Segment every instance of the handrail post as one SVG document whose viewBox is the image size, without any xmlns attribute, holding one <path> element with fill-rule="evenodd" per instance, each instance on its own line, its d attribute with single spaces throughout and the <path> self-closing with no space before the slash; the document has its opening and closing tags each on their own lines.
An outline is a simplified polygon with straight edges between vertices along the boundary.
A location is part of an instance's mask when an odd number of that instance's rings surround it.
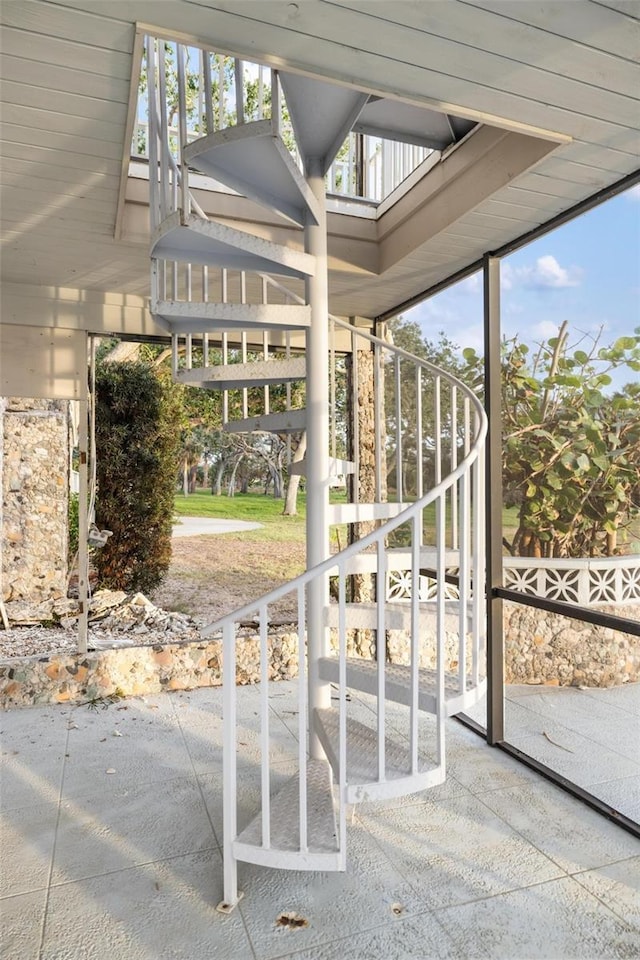
<svg viewBox="0 0 640 960">
<path fill-rule="evenodd" d="M 318 202 L 319 213 L 317 225 L 309 219 L 305 227 L 305 248 L 315 259 L 315 274 L 306 281 L 307 299 L 311 309 L 311 322 L 307 334 L 307 507 L 307 567 L 312 568 L 329 557 L 328 515 L 329 464 L 327 446 L 329 433 L 327 360 L 329 352 L 328 319 L 328 280 L 326 214 L 324 178 L 320 161 L 312 161 L 306 178 Z M 325 574 L 308 583 L 308 674 L 310 715 L 316 710 L 330 706 L 330 686 L 320 679 L 318 659 L 328 653 L 328 629 L 325 623 L 325 612 L 328 601 L 328 578 Z M 310 753 L 313 759 L 324 757 L 324 751 L 315 731 L 310 725 Z"/>
<path fill-rule="evenodd" d="M 485 403 L 488 422 L 486 476 L 486 533 L 487 541 L 486 564 L 487 615 L 487 668 L 488 684 L 487 707 L 487 739 L 490 744 L 495 744 L 504 738 L 504 718 L 503 607 L 502 600 L 494 595 L 495 588 L 502 586 L 502 439 L 500 337 L 500 259 L 487 256 L 484 261 L 484 327 Z M 479 571 L 474 570 L 474 579 L 477 579 Z"/>
</svg>

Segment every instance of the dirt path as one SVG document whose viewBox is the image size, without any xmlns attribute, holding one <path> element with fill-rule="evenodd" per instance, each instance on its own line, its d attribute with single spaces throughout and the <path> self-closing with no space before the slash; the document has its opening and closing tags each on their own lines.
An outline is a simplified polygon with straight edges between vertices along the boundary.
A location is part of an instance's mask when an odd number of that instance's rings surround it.
<svg viewBox="0 0 640 960">
<path fill-rule="evenodd" d="M 186 537 L 174 540 L 171 565 L 164 583 L 149 596 L 155 604 L 167 610 L 175 610 L 193 616 L 200 625 L 211 622 L 274 589 L 305 569 L 305 544 L 293 542 L 255 542 L 231 535 Z M 270 609 L 271 617 L 287 616 L 296 612 L 296 599 L 292 596 L 284 599 Z"/>
</svg>

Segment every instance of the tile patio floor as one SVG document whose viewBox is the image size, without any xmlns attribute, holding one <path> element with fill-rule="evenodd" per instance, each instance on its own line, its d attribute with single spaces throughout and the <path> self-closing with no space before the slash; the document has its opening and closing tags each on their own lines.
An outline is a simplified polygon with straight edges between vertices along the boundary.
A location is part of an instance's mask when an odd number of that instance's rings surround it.
<svg viewBox="0 0 640 960">
<path fill-rule="evenodd" d="M 608 689 L 519 685 L 510 685 L 505 688 L 505 739 L 519 749 L 618 810 L 636 822 L 640 822 L 640 682 Z M 485 726 L 486 705 L 482 702 L 469 712 Z"/>
<path fill-rule="evenodd" d="M 442 787 L 391 805 L 369 804 L 359 807 L 350 830 L 347 874 L 305 874 L 242 866 L 239 879 L 246 897 L 230 917 L 213 909 L 221 897 L 221 690 L 205 690 L 129 700 L 94 712 L 87 707 L 33 707 L 0 714 L 2 827 L 0 871 L 1 953 L 3 960 L 294 960 L 430 960 L 434 958 L 554 958 L 640 958 L 640 842 L 453 721 L 448 726 L 448 780 Z M 271 685 L 272 724 L 279 725 L 277 778 L 287 776 L 297 746 L 289 727 L 296 707 L 294 682 Z M 239 688 L 240 739 L 255 736 L 258 690 Z M 244 786 L 241 818 L 255 811 L 257 770 L 248 757 L 240 766 Z M 309 925 L 294 930 L 277 927 L 276 917 L 291 910 L 303 915 Z"/>
</svg>

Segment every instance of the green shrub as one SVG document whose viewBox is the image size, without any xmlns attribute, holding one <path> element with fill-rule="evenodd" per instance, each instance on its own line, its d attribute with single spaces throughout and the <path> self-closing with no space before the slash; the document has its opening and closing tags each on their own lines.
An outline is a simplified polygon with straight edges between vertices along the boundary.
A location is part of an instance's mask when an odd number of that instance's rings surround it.
<svg viewBox="0 0 640 960">
<path fill-rule="evenodd" d="M 143 362 L 105 363 L 98 368 L 96 380 L 96 430 L 97 476 L 96 520 L 98 527 L 111 530 L 113 534 L 103 548 L 95 551 L 94 560 L 101 585 L 114 589 L 148 591 L 158 585 L 168 568 L 171 555 L 171 533 L 175 479 L 178 458 L 180 405 L 179 394 L 165 375 Z"/>
</svg>

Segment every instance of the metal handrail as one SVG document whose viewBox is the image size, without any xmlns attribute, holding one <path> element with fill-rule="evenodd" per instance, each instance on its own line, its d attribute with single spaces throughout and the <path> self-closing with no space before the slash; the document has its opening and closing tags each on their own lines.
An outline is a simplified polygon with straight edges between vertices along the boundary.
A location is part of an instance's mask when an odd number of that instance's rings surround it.
<svg viewBox="0 0 640 960">
<path fill-rule="evenodd" d="M 395 517 L 385 521 L 384 525 L 290 581 L 220 619 L 202 628 L 201 633 L 205 636 L 247 617 L 260 607 L 269 605 L 281 599 L 299 587 L 304 586 L 317 576 L 322 576 L 337 567 L 341 567 L 351 558 L 374 544 L 417 515 L 426 507 L 439 498 L 461 478 L 477 460 L 481 452 L 487 431 L 487 421 L 483 406 L 475 393 L 459 379 L 431 363 L 364 331 L 358 330 L 357 334 L 369 342 L 414 362 L 422 368 L 445 379 L 467 397 L 474 408 L 477 418 L 477 429 L 469 450 L 455 469 L 419 499 L 414 501 L 403 511 Z M 353 331 L 353 327 L 347 322 L 332 316 L 332 321 L 343 328 Z"/>
</svg>

